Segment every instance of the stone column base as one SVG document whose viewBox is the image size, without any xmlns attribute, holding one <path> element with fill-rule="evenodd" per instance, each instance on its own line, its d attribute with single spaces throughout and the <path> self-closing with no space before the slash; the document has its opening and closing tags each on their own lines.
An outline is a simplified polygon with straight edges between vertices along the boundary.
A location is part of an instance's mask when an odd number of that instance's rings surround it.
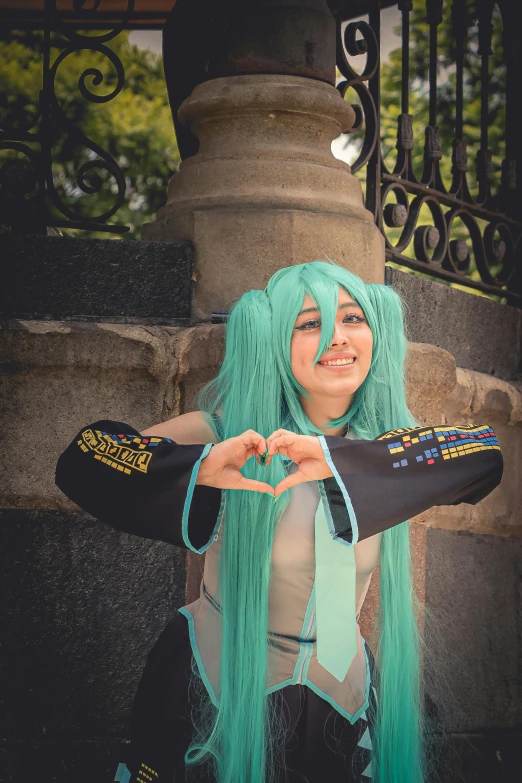
<svg viewBox="0 0 522 783">
<path fill-rule="evenodd" d="M 354 111 L 333 86 L 316 80 L 286 76 L 253 75 L 215 79 L 199 85 L 181 107 L 180 116 L 198 136 L 201 145 L 197 155 L 187 158 L 170 180 L 167 204 L 158 212 L 157 221 L 144 227 L 143 239 L 163 241 L 192 240 L 195 249 L 194 286 L 192 314 L 196 320 L 210 320 L 212 310 L 226 309 L 247 290 L 264 287 L 273 273 L 282 267 L 330 257 L 370 282 L 384 282 L 384 239 L 364 205 L 361 186 L 348 165 L 332 156 L 331 141 L 353 126 Z"/>
</svg>

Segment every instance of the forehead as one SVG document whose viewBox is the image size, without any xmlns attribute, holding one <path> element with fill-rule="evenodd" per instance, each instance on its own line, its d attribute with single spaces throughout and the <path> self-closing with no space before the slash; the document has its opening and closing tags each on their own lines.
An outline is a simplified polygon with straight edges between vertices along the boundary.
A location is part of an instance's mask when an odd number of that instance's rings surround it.
<svg viewBox="0 0 522 783">
<path fill-rule="evenodd" d="M 338 292 L 338 304 L 340 305 L 346 302 L 355 302 L 354 298 L 343 288 L 339 285 Z M 303 301 L 302 308 L 315 306 L 315 303 L 308 293 L 306 293 Z M 356 306 L 359 307 L 359 305 Z"/>
</svg>

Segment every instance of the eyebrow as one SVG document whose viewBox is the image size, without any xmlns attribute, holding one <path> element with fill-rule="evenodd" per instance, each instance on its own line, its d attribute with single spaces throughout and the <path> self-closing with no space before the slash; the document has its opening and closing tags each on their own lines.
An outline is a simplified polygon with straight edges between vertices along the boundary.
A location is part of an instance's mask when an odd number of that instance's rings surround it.
<svg viewBox="0 0 522 783">
<path fill-rule="evenodd" d="M 351 301 L 343 304 L 339 306 L 338 310 L 344 309 L 348 307 L 355 307 L 360 308 L 360 305 L 355 302 Z M 310 307 L 312 308 L 307 308 L 300 311 L 298 315 L 301 315 L 305 313 L 312 312 L 319 312 L 318 307 Z"/>
</svg>

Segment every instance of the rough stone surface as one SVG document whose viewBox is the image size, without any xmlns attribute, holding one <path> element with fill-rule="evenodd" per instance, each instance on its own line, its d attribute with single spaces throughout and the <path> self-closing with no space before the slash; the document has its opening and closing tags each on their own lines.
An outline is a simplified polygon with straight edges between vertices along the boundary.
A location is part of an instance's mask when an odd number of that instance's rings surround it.
<svg viewBox="0 0 522 783">
<path fill-rule="evenodd" d="M 479 296 L 430 280 L 386 267 L 386 281 L 400 293 L 406 304 L 406 324 L 410 340 L 418 342 L 432 344 L 453 353 L 457 366 L 508 380 L 522 378 L 522 310 L 495 302 L 485 297 Z"/>
<path fill-rule="evenodd" d="M 0 393 L 3 404 L 0 411 L 0 431 L 3 447 L 0 451 L 0 468 L 3 478 L 0 494 L 0 506 L 15 508 L 57 508 L 72 509 L 73 505 L 54 486 L 54 470 L 57 458 L 79 429 L 90 421 L 107 418 L 128 422 L 140 430 L 193 408 L 195 396 L 203 384 L 216 374 L 223 355 L 224 324 L 207 325 L 185 330 L 174 327 L 146 327 L 127 325 L 12 320 L 0 336 Z M 20 449 L 20 430 L 32 433 Z"/>
<path fill-rule="evenodd" d="M 332 156 L 331 141 L 350 128 L 354 119 L 353 111 L 333 86 L 316 80 L 292 76 L 254 75 L 221 78 L 200 84 L 180 107 L 180 116 L 200 139 L 198 154 L 185 159 L 170 181 L 167 205 L 159 210 L 157 220 L 142 229 L 146 240 L 191 241 L 196 249 L 194 272 L 196 283 L 191 314 L 198 321 L 210 320 L 211 310 L 224 309 L 247 289 L 264 287 L 272 273 L 283 266 L 330 257 L 372 282 L 383 282 L 384 239 L 363 203 L 361 186 L 348 165 Z"/>
<path fill-rule="evenodd" d="M 183 236 L 190 237 L 197 247 L 194 271 L 196 293 L 192 313 L 194 320 L 207 319 L 213 310 L 229 310 L 232 304 L 247 290 L 264 288 L 273 274 L 282 267 L 317 260 L 324 260 L 328 257 L 354 271 L 368 282 L 383 282 L 383 238 L 373 225 L 358 219 L 352 230 L 346 230 L 351 222 L 342 214 L 297 210 L 251 209 L 247 211 L 233 208 L 224 210 L 214 209 L 196 212 L 193 217 L 173 217 L 168 224 L 174 229 L 177 224 Z"/>
<path fill-rule="evenodd" d="M 6 317 L 91 320 L 105 320 L 131 323 L 136 321 L 160 324 L 186 323 L 190 317 L 192 250 L 190 243 L 172 243 L 48 237 L 33 235 L 5 235 L 0 238 L 0 265 L 3 282 L 10 281 L 0 288 L 0 312 Z"/>
<path fill-rule="evenodd" d="M 522 470 L 520 462 L 520 446 L 522 431 L 522 384 L 518 382 L 508 382 L 476 372 L 457 368 L 455 385 L 448 395 L 441 399 L 439 410 L 445 424 L 488 424 L 493 427 L 501 445 L 504 462 L 504 470 L 501 484 L 477 505 L 468 504 L 434 507 L 415 518 L 429 527 L 442 528 L 450 530 L 465 530 L 477 533 L 522 537 Z"/>
<path fill-rule="evenodd" d="M 516 783 L 522 779 L 522 763 L 520 751 L 522 735 L 519 731 L 511 732 L 492 731 L 486 733 L 455 736 L 447 736 L 435 773 L 427 783 Z"/>
<path fill-rule="evenodd" d="M 116 771 L 120 762 L 125 762 L 127 750 L 127 741 L 123 739 L 92 738 L 94 739 L 71 739 L 56 741 L 22 739 L 18 741 L 0 741 L 0 768 L 2 772 L 2 783 L 81 783 L 110 783 L 114 780 Z"/>
<path fill-rule="evenodd" d="M 447 351 L 428 344 L 409 342 L 406 363 L 406 396 L 408 406 L 415 417 L 423 424 L 445 424 L 441 408 L 442 401 L 454 389 L 456 382 L 456 365 L 454 357 Z"/>
<path fill-rule="evenodd" d="M 493 536 L 476 535 L 465 532 L 429 529 L 427 533 L 426 556 L 426 602 L 435 616 L 435 624 L 428 619 L 426 623 L 426 638 L 436 670 L 435 681 L 439 690 L 436 701 L 445 729 L 452 733 L 479 733 L 492 729 L 501 732 L 514 730 L 522 724 L 522 604 L 520 591 L 522 563 L 522 540 Z M 427 669 L 433 679 L 433 663 Z"/>
<path fill-rule="evenodd" d="M 3 740 L 66 740 L 88 737 L 127 737 L 131 705 L 148 653 L 169 619 L 184 602 L 184 550 L 164 543 L 125 534 L 99 522 L 84 512 L 72 513 L 14 510 L 0 510 L 2 659 L 1 664 L 2 702 L 1 736 Z"/>
</svg>

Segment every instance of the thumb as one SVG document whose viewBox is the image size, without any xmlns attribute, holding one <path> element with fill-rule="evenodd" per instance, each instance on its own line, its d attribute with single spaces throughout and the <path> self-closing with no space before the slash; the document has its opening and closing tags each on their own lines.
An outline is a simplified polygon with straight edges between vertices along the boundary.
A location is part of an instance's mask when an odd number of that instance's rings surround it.
<svg viewBox="0 0 522 783">
<path fill-rule="evenodd" d="M 310 479 L 304 474 L 299 470 L 294 473 L 286 477 L 280 482 L 279 482 L 275 488 L 274 496 L 278 497 L 285 491 L 296 485 L 309 481 Z"/>
</svg>

